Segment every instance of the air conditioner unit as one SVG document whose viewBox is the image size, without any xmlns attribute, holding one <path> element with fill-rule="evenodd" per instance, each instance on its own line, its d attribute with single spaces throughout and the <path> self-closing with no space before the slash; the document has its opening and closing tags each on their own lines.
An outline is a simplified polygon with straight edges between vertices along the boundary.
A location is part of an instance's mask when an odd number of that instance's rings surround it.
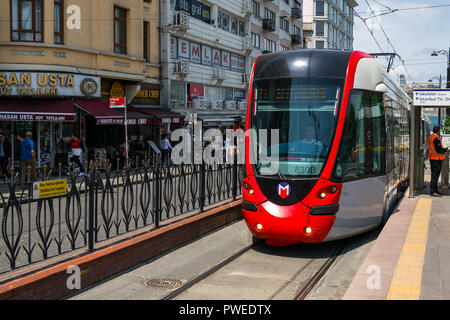
<svg viewBox="0 0 450 320">
<path fill-rule="evenodd" d="M 223 109 L 223 101 L 221 100 L 216 100 L 212 101 L 211 109 Z"/>
<path fill-rule="evenodd" d="M 192 104 L 193 108 L 198 109 L 206 109 L 207 102 L 203 99 L 193 99 L 193 100 Z"/>
<path fill-rule="evenodd" d="M 234 101 L 225 101 L 225 109 L 236 109 L 236 102 Z"/>
<path fill-rule="evenodd" d="M 222 80 L 224 80 L 226 77 L 226 71 L 224 69 L 215 67 L 213 70 L 213 79 Z"/>
<path fill-rule="evenodd" d="M 246 110 L 247 106 L 247 101 L 239 101 L 237 104 L 237 108 L 240 110 Z"/>
<path fill-rule="evenodd" d="M 242 74 L 242 82 L 247 83 L 251 82 L 250 81 L 250 74 L 249 74 L 245 73 L 247 74 Z"/>
<path fill-rule="evenodd" d="M 175 65 L 174 72 L 175 73 L 186 75 L 189 73 L 189 64 L 190 62 L 186 60 L 177 60 L 179 61 L 175 61 Z"/>
<path fill-rule="evenodd" d="M 189 17 L 190 19 L 189 13 L 182 11 L 176 11 L 174 15 L 173 27 L 178 29 L 181 30 L 185 30 L 189 29 Z"/>
</svg>

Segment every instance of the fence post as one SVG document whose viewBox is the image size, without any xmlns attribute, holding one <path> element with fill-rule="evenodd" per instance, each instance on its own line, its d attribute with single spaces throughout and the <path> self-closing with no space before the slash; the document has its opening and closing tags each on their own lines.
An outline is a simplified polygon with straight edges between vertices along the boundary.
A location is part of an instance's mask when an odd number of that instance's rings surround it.
<svg viewBox="0 0 450 320">
<path fill-rule="evenodd" d="M 88 224 L 88 250 L 93 252 L 94 248 L 94 230 L 95 208 L 94 198 L 95 194 L 95 173 L 93 169 L 93 164 L 92 161 L 89 167 L 89 193 Z"/>
<path fill-rule="evenodd" d="M 206 199 L 205 190 L 205 165 L 202 159 L 202 163 L 200 165 L 200 170 L 199 189 L 199 206 L 200 212 L 203 212 L 204 211 L 205 199 Z"/>
<path fill-rule="evenodd" d="M 237 152 L 237 137 L 234 137 L 234 146 L 233 159 L 232 178 L 232 191 L 233 201 L 235 201 L 237 196 Z"/>
<path fill-rule="evenodd" d="M 158 163 L 154 163 L 154 180 L 155 190 L 154 205 L 155 211 L 154 209 L 155 214 L 154 221 L 155 227 L 158 228 L 160 223 L 160 211 L 161 203 L 160 199 L 161 195 L 160 182 L 160 170 L 162 169 L 162 165 L 161 168 Z"/>
</svg>

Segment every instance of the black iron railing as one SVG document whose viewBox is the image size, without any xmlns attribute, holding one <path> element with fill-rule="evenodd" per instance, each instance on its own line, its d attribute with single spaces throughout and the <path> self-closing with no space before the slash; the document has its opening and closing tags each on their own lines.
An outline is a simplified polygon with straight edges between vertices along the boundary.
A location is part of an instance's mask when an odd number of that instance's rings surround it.
<svg viewBox="0 0 450 320">
<path fill-rule="evenodd" d="M 177 217 L 201 213 L 209 206 L 228 200 L 234 200 L 241 192 L 241 185 L 244 174 L 244 166 L 235 164 L 195 165 L 184 164 L 168 166 L 136 159 L 134 168 L 129 162 L 122 168 L 112 171 L 109 164 L 103 170 L 92 163 L 86 166 L 88 170 L 84 176 L 78 176 L 78 170 L 72 170 L 65 177 L 60 166 L 57 174 L 45 167 L 40 170 L 40 180 L 67 179 L 67 194 L 41 199 L 33 199 L 33 181 L 28 181 L 24 189 L 19 187 L 18 173 L 12 170 L 7 184 L 0 186 L 1 233 L 0 242 L 0 274 L 81 248 L 85 248 L 90 251 L 94 250 L 95 244 L 143 228 L 150 230 L 157 228 L 163 223 L 169 223 Z"/>
</svg>

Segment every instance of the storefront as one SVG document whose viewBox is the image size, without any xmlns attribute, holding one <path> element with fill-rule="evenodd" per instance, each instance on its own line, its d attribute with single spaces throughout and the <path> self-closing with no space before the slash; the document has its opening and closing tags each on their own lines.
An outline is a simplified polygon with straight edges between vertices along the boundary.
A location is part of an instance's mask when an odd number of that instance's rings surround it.
<svg viewBox="0 0 450 320">
<path fill-rule="evenodd" d="M 73 97 L 83 99 L 87 98 L 91 99 L 100 98 L 100 78 L 77 74 L 45 72 L 0 72 L 0 129 L 11 142 L 12 154 L 16 166 L 20 155 L 18 145 L 17 134 L 24 135 L 28 131 L 32 131 L 37 155 L 37 163 L 38 167 L 46 164 L 54 167 L 56 142 L 62 139 L 68 142 L 72 133 L 79 135 L 83 132 L 84 124 L 73 104 Z"/>
</svg>

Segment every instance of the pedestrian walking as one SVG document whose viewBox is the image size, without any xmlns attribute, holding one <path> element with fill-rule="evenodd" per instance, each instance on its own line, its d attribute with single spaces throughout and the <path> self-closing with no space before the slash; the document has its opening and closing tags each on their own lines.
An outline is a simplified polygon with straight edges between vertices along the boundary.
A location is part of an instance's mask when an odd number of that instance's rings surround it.
<svg viewBox="0 0 450 320">
<path fill-rule="evenodd" d="M 162 164 L 164 164 L 169 161 L 168 160 L 169 153 L 169 149 L 173 149 L 168 138 L 168 135 L 166 134 L 165 133 L 162 137 L 161 145 L 162 159 Z"/>
<path fill-rule="evenodd" d="M 33 182 L 38 180 L 36 173 L 36 154 L 34 150 L 34 143 L 32 139 L 32 132 L 27 131 L 24 138 L 18 133 L 17 137 L 20 142 L 20 150 L 21 172 L 21 187 L 24 188 L 25 186 L 25 179 L 29 169 Z"/>
<path fill-rule="evenodd" d="M 433 126 L 433 131 L 428 140 L 428 153 L 430 162 L 431 170 L 430 195 L 432 196 L 439 197 L 443 195 L 438 189 L 437 183 L 441 172 L 442 166 L 442 162 L 445 158 L 445 152 L 447 152 L 448 148 L 443 148 L 443 146 L 439 135 L 440 133 L 440 125 Z"/>
<path fill-rule="evenodd" d="M 4 184 L 7 183 L 6 181 L 9 176 L 9 170 L 11 166 L 11 159 L 12 161 L 11 152 L 11 147 L 10 143 L 6 140 L 3 132 L 0 132 L 0 165 L 2 173 L 2 181 L 0 181 L 0 184 Z"/>
<path fill-rule="evenodd" d="M 86 158 L 86 150 L 84 142 L 74 134 L 71 135 L 70 145 L 71 143 L 72 156 L 70 160 L 72 163 L 76 163 L 77 165 L 80 169 L 79 176 L 83 176 L 85 171 L 80 159 L 81 156 L 83 155 L 84 158 Z"/>
</svg>

